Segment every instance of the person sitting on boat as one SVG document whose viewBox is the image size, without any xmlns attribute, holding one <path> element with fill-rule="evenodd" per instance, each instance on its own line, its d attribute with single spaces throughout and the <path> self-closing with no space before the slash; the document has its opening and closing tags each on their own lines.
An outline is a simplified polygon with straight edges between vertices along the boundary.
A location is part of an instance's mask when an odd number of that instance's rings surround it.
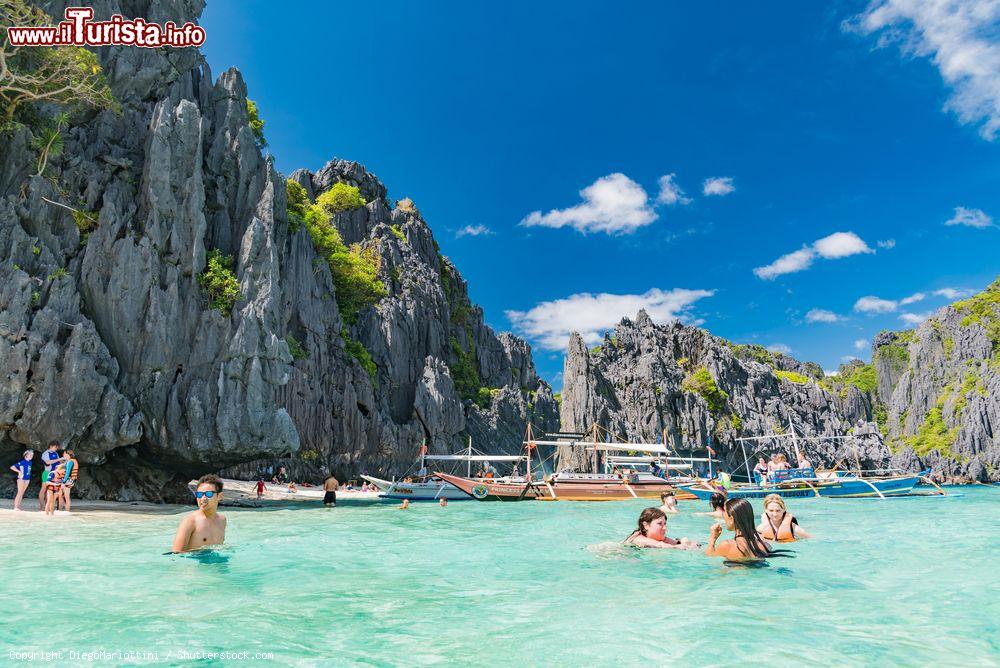
<svg viewBox="0 0 1000 668">
<path fill-rule="evenodd" d="M 638 547 L 688 549 L 697 549 L 699 546 L 686 538 L 676 539 L 669 538 L 666 534 L 667 521 L 664 512 L 658 508 L 652 507 L 645 509 L 639 516 L 637 529 L 625 539 L 624 543 Z"/>
<path fill-rule="evenodd" d="M 776 470 L 787 470 L 791 468 L 786 456 L 780 453 L 777 456 L 777 465 Z"/>
<path fill-rule="evenodd" d="M 676 498 L 673 492 L 663 492 L 661 495 L 661 503 L 660 510 L 667 514 L 678 514 L 679 510 L 677 507 Z"/>
<path fill-rule="evenodd" d="M 759 483 L 765 481 L 769 473 L 767 462 L 763 456 L 759 456 L 757 464 L 753 470 L 755 480 Z"/>
<path fill-rule="evenodd" d="M 812 464 L 806 457 L 804 453 L 800 452 L 798 454 L 798 463 L 797 467 L 800 469 L 809 469 L 813 468 Z"/>
<path fill-rule="evenodd" d="M 727 500 L 724 505 L 723 519 L 727 529 L 735 533 L 734 539 L 719 541 L 723 528 L 722 523 L 717 523 L 712 526 L 708 545 L 704 555 L 724 557 L 727 561 L 738 562 L 758 561 L 774 556 L 784 556 L 782 551 L 773 551 L 770 546 L 759 534 L 754 525 L 754 518 L 752 505 L 747 499 L 738 498 Z"/>
<path fill-rule="evenodd" d="M 800 539 L 811 538 L 812 536 L 798 525 L 797 519 L 787 511 L 784 500 L 779 494 L 769 494 L 764 500 L 765 511 L 762 517 L 762 521 L 757 530 L 761 536 L 768 540 L 774 540 L 782 542 L 788 542 Z"/>
</svg>

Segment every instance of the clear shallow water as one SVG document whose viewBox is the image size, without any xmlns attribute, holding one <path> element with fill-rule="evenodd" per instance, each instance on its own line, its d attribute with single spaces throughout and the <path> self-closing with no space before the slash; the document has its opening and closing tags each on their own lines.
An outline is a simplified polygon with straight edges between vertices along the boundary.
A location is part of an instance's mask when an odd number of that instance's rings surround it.
<svg viewBox="0 0 1000 668">
<path fill-rule="evenodd" d="M 9 663 L 9 651 L 93 651 L 155 652 L 158 663 L 188 664 L 193 652 L 271 652 L 276 664 L 464 665 L 577 665 L 681 662 L 732 665 L 749 661 L 786 666 L 812 660 L 827 665 L 1000 665 L 1000 516 L 1000 490 L 968 488 L 957 499 L 801 500 L 790 507 L 803 526 L 821 538 L 792 544 L 796 559 L 772 559 L 770 569 L 729 568 L 697 552 L 620 548 L 645 503 L 453 503 L 446 508 L 416 503 L 407 512 L 382 504 L 331 509 L 228 510 L 227 548 L 205 556 L 165 556 L 180 516 L 90 518 L 79 516 L 56 522 L 0 522 L 0 611 L 0 664 Z M 668 534 L 706 541 L 712 518 L 693 514 L 703 506 L 691 500 L 669 522 Z M 240 664 L 241 660 L 215 658 L 210 665 Z"/>
</svg>

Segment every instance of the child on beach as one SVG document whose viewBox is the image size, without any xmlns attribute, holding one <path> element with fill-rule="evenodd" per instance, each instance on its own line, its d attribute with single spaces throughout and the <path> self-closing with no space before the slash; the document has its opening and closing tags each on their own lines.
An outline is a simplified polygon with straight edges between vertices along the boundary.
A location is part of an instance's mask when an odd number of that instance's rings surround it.
<svg viewBox="0 0 1000 668">
<path fill-rule="evenodd" d="M 257 500 L 261 500 L 266 487 L 264 480 L 262 478 L 257 481 L 256 487 L 256 496 Z"/>
<path fill-rule="evenodd" d="M 227 519 L 216 511 L 222 495 L 223 485 L 222 480 L 217 476 L 209 474 L 201 477 L 198 481 L 195 494 L 198 509 L 184 517 L 174 537 L 172 548 L 172 552 L 183 552 L 224 543 Z"/>
<path fill-rule="evenodd" d="M 45 507 L 45 515 L 54 515 L 57 498 L 61 497 L 62 491 L 62 483 L 65 477 L 66 470 L 64 465 L 58 465 L 54 471 L 50 473 L 47 479 L 42 485 L 46 500 Z"/>
<path fill-rule="evenodd" d="M 20 505 L 25 492 L 30 483 L 31 473 L 31 460 L 35 451 L 27 450 L 22 454 L 22 459 L 9 469 L 17 474 L 17 490 L 14 502 L 14 510 L 21 511 Z"/>
<path fill-rule="evenodd" d="M 41 458 L 43 466 L 41 474 L 42 483 L 38 498 L 39 504 L 39 510 L 43 510 L 46 504 L 46 487 L 45 483 L 60 461 L 62 461 L 57 451 L 60 446 L 59 441 L 53 440 L 49 444 L 46 450 L 42 453 Z"/>
</svg>

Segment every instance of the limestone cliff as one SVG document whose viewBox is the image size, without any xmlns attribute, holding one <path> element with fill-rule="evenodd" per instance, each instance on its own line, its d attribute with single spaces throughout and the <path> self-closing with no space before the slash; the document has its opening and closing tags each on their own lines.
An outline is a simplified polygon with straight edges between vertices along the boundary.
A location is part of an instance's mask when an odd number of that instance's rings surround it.
<svg viewBox="0 0 1000 668">
<path fill-rule="evenodd" d="M 470 435 L 485 448 L 517 449 L 527 418 L 553 429 L 557 409 L 548 386 L 537 378 L 528 345 L 510 335 L 495 335 L 468 298 L 466 285 L 453 265 L 439 253 L 427 224 L 414 206 L 390 208 L 382 183 L 357 163 L 335 160 L 315 175 L 300 171 L 293 176 L 315 196 L 339 181 L 358 185 L 368 205 L 339 215 L 334 222 L 344 240 L 374 250 L 388 296 L 347 325 L 338 311 L 333 280 L 304 230 L 293 231 L 286 210 L 285 179 L 262 154 L 249 125 L 245 82 L 235 69 L 215 80 L 198 50 L 101 47 L 96 53 L 122 111 L 75 113 L 64 134 L 64 149 L 38 177 L 30 130 L 22 125 L 0 139 L 0 378 L 0 458 L 5 460 L 54 438 L 75 445 L 82 467 L 79 491 L 84 497 L 167 500 L 185 497 L 184 482 L 192 476 L 263 459 L 283 458 L 306 473 L 326 466 L 343 476 L 362 470 L 399 472 L 411 462 L 420 441 L 426 437 L 433 451 L 451 450 Z M 119 12 L 158 22 L 196 20 L 204 7 L 200 0 L 99 1 L 92 3 L 98 20 Z M 210 250 L 232 256 L 240 295 L 230 312 L 212 307 L 199 283 Z M 457 365 L 480 386 L 477 396 L 459 397 L 453 377 Z M 376 370 L 371 375 L 345 347 L 348 340 L 361 343 L 370 354 Z M 62 16 L 62 3 L 43 3 L 49 15 Z"/>
<path fill-rule="evenodd" d="M 565 363 L 561 413 L 563 430 L 584 430 L 595 422 L 633 441 L 659 441 L 665 430 L 668 444 L 679 452 L 705 456 L 709 444 L 731 470 L 744 462 L 735 437 L 786 433 L 790 422 L 800 435 L 838 435 L 852 432 L 858 437 L 851 442 L 822 441 L 809 447 L 813 463 L 858 462 L 867 469 L 886 465 L 890 453 L 877 436 L 869 397 L 853 383 L 838 388 L 825 379 L 819 366 L 767 351 L 759 346 L 734 345 L 701 329 L 676 323 L 656 326 L 642 310 L 634 321 L 625 318 L 596 349 L 588 350 L 579 335 L 572 335 Z M 783 451 L 791 455 L 792 445 L 787 439 L 761 445 L 766 452 Z M 563 466 L 581 466 L 579 461 L 564 459 Z"/>
<path fill-rule="evenodd" d="M 873 363 L 878 375 L 878 398 L 886 409 L 885 433 L 897 464 L 909 469 L 932 468 L 948 480 L 1000 481 L 1000 278 L 982 293 L 944 308 L 913 330 L 880 333 L 873 343 Z"/>
</svg>

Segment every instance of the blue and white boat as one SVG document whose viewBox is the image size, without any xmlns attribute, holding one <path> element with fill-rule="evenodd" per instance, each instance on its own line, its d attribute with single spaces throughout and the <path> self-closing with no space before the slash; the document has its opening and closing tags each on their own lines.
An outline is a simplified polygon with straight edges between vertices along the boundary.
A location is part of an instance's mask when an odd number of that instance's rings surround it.
<svg viewBox="0 0 1000 668">
<path fill-rule="evenodd" d="M 763 498 L 771 494 L 776 494 L 784 498 L 809 498 L 814 497 L 837 498 L 856 498 L 875 497 L 882 498 L 912 494 L 914 488 L 930 471 L 925 471 L 918 474 L 906 474 L 884 477 L 862 477 L 850 472 L 840 471 L 817 477 L 813 469 L 792 469 L 780 473 L 793 474 L 759 484 L 734 484 L 728 489 L 721 490 L 706 483 L 680 486 L 681 488 L 702 500 L 708 500 L 713 492 L 724 491 L 728 498 Z"/>
</svg>

